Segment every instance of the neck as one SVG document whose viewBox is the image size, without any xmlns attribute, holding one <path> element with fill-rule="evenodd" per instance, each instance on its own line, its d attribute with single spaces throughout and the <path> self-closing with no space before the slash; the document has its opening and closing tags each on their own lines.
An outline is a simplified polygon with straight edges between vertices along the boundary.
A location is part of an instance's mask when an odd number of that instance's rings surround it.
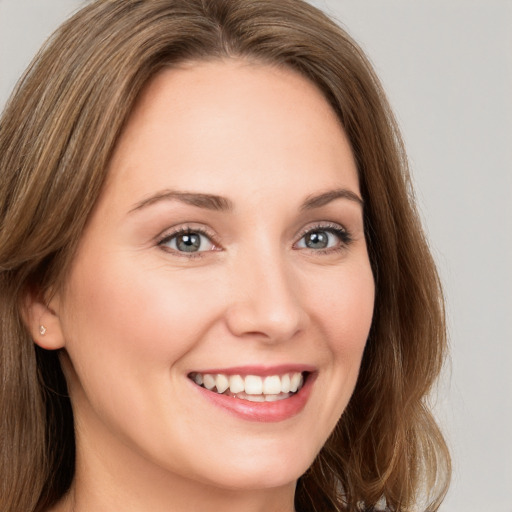
<svg viewBox="0 0 512 512">
<path fill-rule="evenodd" d="M 52 512 L 116 512 L 121 509 L 125 512 L 190 512 L 199 510 L 206 512 L 287 512 L 294 512 L 294 495 L 296 481 L 278 487 L 266 488 L 232 489 L 182 476 L 158 467 L 141 457 L 131 454 L 121 456 L 118 450 L 115 457 L 106 446 L 92 450 L 77 441 L 77 460 L 75 477 L 71 489 Z"/>
<path fill-rule="evenodd" d="M 288 493 L 279 497 L 277 492 L 271 493 L 245 492 L 229 492 L 221 493 L 205 486 L 200 489 L 200 493 L 194 492 L 185 496 L 185 489 L 180 489 L 177 493 L 175 489 L 169 490 L 165 499 L 155 499 L 155 496 L 135 496 L 131 492 L 121 498 L 115 489 L 114 493 L 96 492 L 91 489 L 85 490 L 74 484 L 69 493 L 49 512 L 84 512 L 92 510 L 96 512 L 116 512 L 121 509 L 125 512 L 145 512 L 149 510 L 156 512 L 190 512 L 199 510 L 206 512 L 216 512 L 220 510 L 227 512 L 294 512 L 293 494 Z"/>
</svg>

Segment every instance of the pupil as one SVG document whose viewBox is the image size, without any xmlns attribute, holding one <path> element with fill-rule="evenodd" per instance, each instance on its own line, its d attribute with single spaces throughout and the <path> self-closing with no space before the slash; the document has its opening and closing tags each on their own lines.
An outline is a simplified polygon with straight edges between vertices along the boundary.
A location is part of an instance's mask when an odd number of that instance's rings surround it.
<svg viewBox="0 0 512 512">
<path fill-rule="evenodd" d="M 307 235 L 306 240 L 306 244 L 308 248 L 321 249 L 328 247 L 328 237 L 327 233 L 318 231 L 317 232 L 313 232 Z"/>
<path fill-rule="evenodd" d="M 177 247 L 180 251 L 187 252 L 194 252 L 198 250 L 200 246 L 201 241 L 199 235 L 195 234 L 183 234 L 178 237 L 177 243 Z"/>
</svg>

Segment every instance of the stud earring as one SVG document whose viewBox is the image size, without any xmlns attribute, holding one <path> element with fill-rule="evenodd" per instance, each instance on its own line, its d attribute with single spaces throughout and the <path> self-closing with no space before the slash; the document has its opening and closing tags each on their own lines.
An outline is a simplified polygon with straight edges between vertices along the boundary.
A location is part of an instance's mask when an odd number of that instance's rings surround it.
<svg viewBox="0 0 512 512">
<path fill-rule="evenodd" d="M 46 334 L 47 330 L 45 326 L 44 325 L 40 325 L 39 327 L 39 331 L 42 336 L 44 336 Z"/>
</svg>

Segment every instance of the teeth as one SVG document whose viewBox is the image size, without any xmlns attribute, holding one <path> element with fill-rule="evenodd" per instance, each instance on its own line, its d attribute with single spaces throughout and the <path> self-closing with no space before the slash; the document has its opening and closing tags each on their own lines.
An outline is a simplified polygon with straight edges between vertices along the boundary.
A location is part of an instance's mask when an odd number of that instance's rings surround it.
<svg viewBox="0 0 512 512">
<path fill-rule="evenodd" d="M 229 377 L 230 387 L 230 392 L 234 394 L 239 393 L 245 391 L 245 385 L 244 381 L 240 375 L 233 375 Z"/>
<path fill-rule="evenodd" d="M 191 373 L 190 377 L 196 384 L 205 387 L 206 389 L 215 391 L 220 394 L 227 393 L 233 396 L 255 402 L 274 401 L 284 399 L 289 397 L 291 393 L 297 392 L 303 386 L 304 380 L 302 373 L 297 372 L 280 375 L 274 375 L 263 377 L 255 375 L 247 375 L 243 378 L 241 375 L 209 374 Z"/>
<path fill-rule="evenodd" d="M 281 381 L 281 391 L 282 393 L 286 393 L 290 392 L 290 383 L 291 383 L 289 374 L 286 374 L 282 376 Z"/>
<path fill-rule="evenodd" d="M 269 376 L 264 379 L 263 384 L 263 393 L 266 395 L 278 395 L 281 391 L 281 380 L 279 376 Z"/>
<path fill-rule="evenodd" d="M 256 395 L 246 395 L 245 399 L 252 402 L 265 402 L 265 396 L 264 396 L 260 394 L 259 395 L 255 394 Z"/>
<path fill-rule="evenodd" d="M 205 374 L 203 377 L 203 384 L 208 390 L 212 390 L 215 386 L 216 382 L 214 381 L 216 380 L 214 376 L 209 374 Z"/>
<path fill-rule="evenodd" d="M 261 377 L 252 375 L 245 376 L 245 393 L 249 395 L 261 395 L 263 392 L 263 382 Z"/>
<path fill-rule="evenodd" d="M 224 375 L 222 374 L 218 374 L 216 378 L 216 384 L 217 392 L 219 393 L 223 393 L 230 385 L 228 378 Z"/>
<path fill-rule="evenodd" d="M 291 392 L 296 392 L 299 387 L 302 386 L 303 380 L 302 374 L 298 373 L 294 373 L 291 378 L 290 389 Z"/>
</svg>

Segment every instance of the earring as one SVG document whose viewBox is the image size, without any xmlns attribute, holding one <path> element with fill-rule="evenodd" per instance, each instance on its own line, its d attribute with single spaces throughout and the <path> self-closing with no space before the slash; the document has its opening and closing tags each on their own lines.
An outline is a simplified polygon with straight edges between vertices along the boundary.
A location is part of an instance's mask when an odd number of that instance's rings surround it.
<svg viewBox="0 0 512 512">
<path fill-rule="evenodd" d="M 45 326 L 44 325 L 40 325 L 39 327 L 39 331 L 42 336 L 44 336 L 46 334 L 47 330 Z"/>
</svg>

